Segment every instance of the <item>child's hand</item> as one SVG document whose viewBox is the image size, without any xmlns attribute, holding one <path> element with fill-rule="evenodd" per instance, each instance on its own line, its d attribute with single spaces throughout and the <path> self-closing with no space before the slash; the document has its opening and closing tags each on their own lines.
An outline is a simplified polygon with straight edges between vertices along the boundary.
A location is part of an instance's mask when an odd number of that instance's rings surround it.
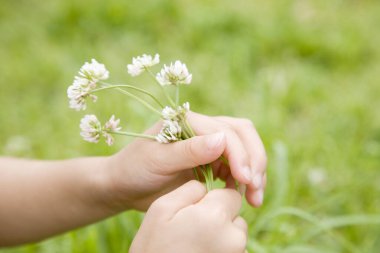
<svg viewBox="0 0 380 253">
<path fill-rule="evenodd" d="M 154 141 L 143 139 L 137 139 L 130 144 L 120 152 L 109 159 L 109 165 L 106 169 L 106 174 L 110 174 L 114 194 L 110 199 L 116 199 L 115 204 L 121 210 L 132 208 L 145 211 L 154 200 L 189 180 L 194 178 L 192 168 L 205 164 L 212 163 L 214 175 L 227 182 L 229 186 L 234 186 L 234 179 L 243 184 L 247 185 L 246 199 L 254 206 L 261 206 L 263 199 L 263 193 L 266 183 L 266 154 L 261 140 L 253 126 L 248 120 L 225 117 L 210 117 L 190 112 L 188 118 L 195 131 L 199 136 L 186 140 L 169 144 L 161 144 Z M 149 134 L 158 134 L 161 124 L 157 124 L 146 132 Z M 229 166 L 225 165 L 218 159 L 222 154 L 229 160 Z"/>
<path fill-rule="evenodd" d="M 214 190 L 206 194 L 206 189 L 202 184 L 196 181 L 191 181 L 177 189 L 161 197 L 154 202 L 149 209 L 141 226 L 131 246 L 130 253 L 213 253 L 244 253 L 247 240 L 247 226 L 243 218 L 238 215 L 241 204 L 241 197 L 238 192 L 230 189 L 224 189 Z"/>
</svg>

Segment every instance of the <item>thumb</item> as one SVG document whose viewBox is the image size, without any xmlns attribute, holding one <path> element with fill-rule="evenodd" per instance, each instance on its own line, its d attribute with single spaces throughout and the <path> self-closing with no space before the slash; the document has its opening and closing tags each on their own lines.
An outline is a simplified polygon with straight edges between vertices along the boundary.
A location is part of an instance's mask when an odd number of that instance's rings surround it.
<svg viewBox="0 0 380 253">
<path fill-rule="evenodd" d="M 161 145 L 159 149 L 157 149 L 158 165 L 167 173 L 171 173 L 195 167 L 213 162 L 221 156 L 226 146 L 225 134 L 223 132 L 220 132 L 208 135 L 197 136 L 184 140 L 169 144 Z"/>
<path fill-rule="evenodd" d="M 179 211 L 184 208 L 191 205 L 195 204 L 201 200 L 205 196 L 207 192 L 205 186 L 201 183 L 197 181 L 193 180 L 188 182 L 171 192 L 167 194 L 162 196 L 152 203 L 152 204 L 148 211 L 153 213 L 161 217 L 170 219 Z"/>
</svg>

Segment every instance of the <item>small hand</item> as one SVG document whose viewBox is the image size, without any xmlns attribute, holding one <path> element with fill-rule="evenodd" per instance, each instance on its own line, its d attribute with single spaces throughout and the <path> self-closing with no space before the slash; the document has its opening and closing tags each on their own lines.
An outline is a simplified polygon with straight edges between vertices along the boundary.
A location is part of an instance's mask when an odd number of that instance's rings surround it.
<svg viewBox="0 0 380 253">
<path fill-rule="evenodd" d="M 234 186 L 234 179 L 243 184 L 248 185 L 246 195 L 248 202 L 257 207 L 262 204 L 264 190 L 266 182 L 265 172 L 266 164 L 266 157 L 264 148 L 260 139 L 252 124 L 246 120 L 224 117 L 210 117 L 190 112 L 188 116 L 188 120 L 198 136 L 182 141 L 169 144 L 161 144 L 154 141 L 142 139 L 136 139 L 120 152 L 110 158 L 111 164 L 110 168 L 116 192 L 120 193 L 120 203 L 127 205 L 127 207 L 145 211 L 153 201 L 164 194 L 176 188 L 186 182 L 194 178 L 192 168 L 205 164 L 212 163 L 215 175 L 227 182 L 227 186 Z M 157 134 L 160 129 L 161 123 L 159 122 L 145 133 L 150 134 Z M 223 155 L 228 160 L 229 165 L 225 164 L 218 158 Z M 121 209 L 126 208 L 121 205 Z"/>
<path fill-rule="evenodd" d="M 167 253 L 177 252 L 186 253 L 244 253 L 247 240 L 247 225 L 243 218 L 237 215 L 241 206 L 241 197 L 235 190 L 227 189 L 223 189 L 214 190 L 206 194 L 206 189 L 202 184 L 196 181 L 191 181 L 177 189 L 161 197 L 154 202 L 149 209 L 139 230 L 132 244 L 130 251 L 132 253 L 152 253 L 156 252 Z"/>
</svg>

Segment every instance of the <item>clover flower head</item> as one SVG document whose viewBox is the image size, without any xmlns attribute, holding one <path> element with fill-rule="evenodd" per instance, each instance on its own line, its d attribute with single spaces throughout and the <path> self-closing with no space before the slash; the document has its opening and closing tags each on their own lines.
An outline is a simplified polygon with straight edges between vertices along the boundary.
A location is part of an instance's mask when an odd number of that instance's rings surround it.
<svg viewBox="0 0 380 253">
<path fill-rule="evenodd" d="M 177 61 L 173 64 L 172 62 L 169 66 L 164 65 L 164 66 L 161 70 L 156 76 L 157 81 L 163 86 L 168 85 L 190 84 L 192 80 L 192 74 L 190 74 L 185 64 L 184 64 L 179 61 Z"/>
<path fill-rule="evenodd" d="M 185 114 L 190 111 L 190 104 L 189 102 L 185 102 L 183 105 L 178 107 L 178 112 L 182 114 Z"/>
<path fill-rule="evenodd" d="M 72 85 L 68 87 L 67 91 L 67 95 L 69 99 L 69 107 L 78 111 L 86 109 L 86 98 L 89 97 L 95 102 L 97 99 L 96 95 L 90 94 L 92 90 L 96 88 L 96 83 L 100 80 L 104 80 L 108 78 L 109 74 L 104 65 L 99 63 L 94 59 L 92 59 L 91 63 L 86 62 L 81 68 L 79 72 L 78 76 L 76 76 Z"/>
<path fill-rule="evenodd" d="M 190 111 L 190 106 L 189 102 L 185 102 L 182 106 L 178 106 L 177 111 L 177 115 L 181 115 L 181 116 L 185 117 L 186 113 Z"/>
<path fill-rule="evenodd" d="M 87 109 L 86 108 L 86 98 L 89 97 L 95 102 L 98 98 L 94 95 L 90 94 L 91 89 L 93 89 L 94 85 L 92 82 L 87 79 L 80 77 L 75 77 L 75 79 L 72 85 L 68 87 L 67 91 L 67 95 L 69 99 L 69 107 L 78 111 Z"/>
<path fill-rule="evenodd" d="M 178 106 L 177 110 L 169 106 L 165 106 L 162 111 L 161 113 L 161 117 L 165 120 L 180 121 L 180 116 L 184 116 L 190 109 L 190 105 L 188 101 L 181 106 Z"/>
<path fill-rule="evenodd" d="M 86 115 L 81 119 L 80 126 L 81 132 L 80 134 L 83 138 L 86 141 L 94 143 L 98 143 L 99 140 L 102 132 L 101 124 L 100 122 L 95 115 Z"/>
<path fill-rule="evenodd" d="M 114 139 L 112 135 L 110 134 L 113 132 L 121 130 L 121 129 L 120 125 L 119 127 L 120 119 L 115 120 L 115 116 L 113 114 L 110 119 L 105 124 L 103 128 L 103 132 L 102 133 L 106 140 L 106 142 L 109 146 L 113 145 L 114 141 Z"/>
<path fill-rule="evenodd" d="M 167 107 L 164 107 L 161 114 L 163 119 L 168 120 L 172 120 L 176 118 L 178 114 L 176 110 L 175 110 L 171 107 L 169 106 L 165 106 Z"/>
<path fill-rule="evenodd" d="M 91 63 L 85 62 L 85 63 L 81 68 L 79 72 L 80 76 L 87 79 L 92 82 L 95 83 L 101 80 L 105 80 L 108 79 L 109 75 L 109 71 L 105 68 L 105 65 L 98 62 L 94 59 L 93 60 L 92 58 Z"/>
<path fill-rule="evenodd" d="M 160 132 L 156 137 L 156 140 L 160 143 L 169 143 L 177 141 L 181 139 L 181 136 L 182 130 L 178 122 L 176 121 L 168 120 L 164 120 L 162 128 Z"/>
<path fill-rule="evenodd" d="M 105 131 L 110 131 L 112 132 L 121 130 L 121 129 L 120 125 L 119 127 L 120 119 L 115 119 L 115 117 L 113 114 L 110 119 L 105 123 L 104 128 Z"/>
<path fill-rule="evenodd" d="M 144 54 L 141 56 L 133 57 L 132 62 L 132 64 L 128 64 L 127 66 L 128 72 L 131 76 L 137 76 L 141 74 L 147 68 L 155 65 L 159 63 L 160 59 L 159 58 L 159 54 L 155 54 L 154 58 L 150 55 Z"/>
</svg>

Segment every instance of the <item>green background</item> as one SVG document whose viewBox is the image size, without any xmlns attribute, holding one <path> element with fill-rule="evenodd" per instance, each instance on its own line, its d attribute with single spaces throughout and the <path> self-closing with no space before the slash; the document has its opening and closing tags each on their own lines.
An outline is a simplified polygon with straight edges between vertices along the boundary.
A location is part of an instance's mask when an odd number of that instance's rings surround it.
<svg viewBox="0 0 380 253">
<path fill-rule="evenodd" d="M 110 82 L 134 82 L 156 92 L 154 85 L 145 76 L 133 79 L 126 73 L 126 66 L 135 55 L 160 53 L 162 64 L 178 59 L 185 62 L 193 76 L 193 84 L 183 90 L 183 101 L 191 101 L 192 110 L 212 115 L 228 115 L 252 119 L 262 137 L 269 157 L 268 184 L 264 207 L 258 210 L 245 206 L 242 213 L 250 225 L 249 252 L 379 252 L 380 244 L 380 99 L 380 2 L 367 0 L 291 1 L 286 0 L 270 1 L 214 0 L 110 1 L 68 1 L 4 0 L 0 5 L 0 154 L 41 159 L 59 159 L 115 153 L 131 140 L 127 138 L 118 138 L 115 146 L 109 147 L 102 143 L 97 145 L 85 142 L 79 136 L 79 121 L 85 112 L 78 113 L 68 108 L 66 90 L 81 65 L 92 58 L 106 64 L 111 73 Z M 9 252 L 126 252 L 143 215 L 136 212 L 127 212 L 108 220 L 40 243 L 1 251 Z M 142 131 L 157 119 L 138 104 L 116 94 L 101 94 L 98 103 L 90 105 L 86 113 L 95 113 L 103 121 L 113 114 L 121 118 L 124 129 Z"/>
</svg>

